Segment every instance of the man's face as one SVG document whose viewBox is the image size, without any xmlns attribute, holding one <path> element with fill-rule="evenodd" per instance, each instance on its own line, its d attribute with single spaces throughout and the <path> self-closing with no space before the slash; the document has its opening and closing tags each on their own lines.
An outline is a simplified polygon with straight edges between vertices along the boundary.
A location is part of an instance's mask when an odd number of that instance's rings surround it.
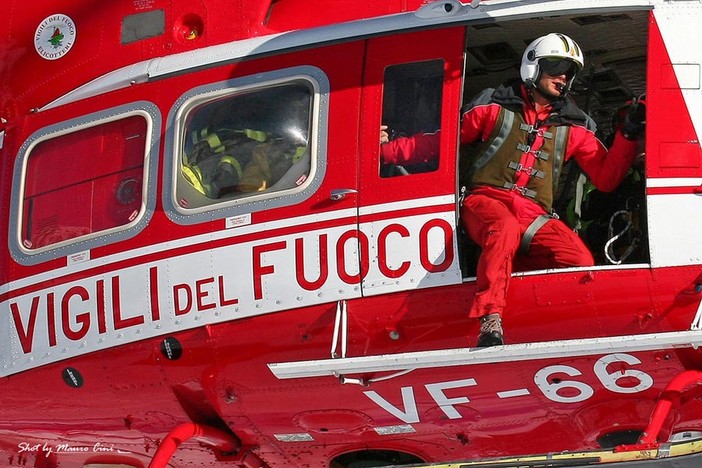
<svg viewBox="0 0 702 468">
<path fill-rule="evenodd" d="M 574 75 L 576 70 L 576 66 L 574 62 L 570 60 L 565 60 L 559 59 L 555 60 L 551 59 L 541 59 L 539 62 L 541 73 L 538 84 L 541 90 L 554 97 L 559 97 L 564 93 L 570 80 Z"/>
</svg>

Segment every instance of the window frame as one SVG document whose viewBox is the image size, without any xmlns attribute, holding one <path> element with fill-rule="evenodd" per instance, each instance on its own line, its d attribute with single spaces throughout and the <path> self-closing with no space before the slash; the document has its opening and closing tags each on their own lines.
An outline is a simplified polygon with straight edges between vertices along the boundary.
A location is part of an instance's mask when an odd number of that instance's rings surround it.
<svg viewBox="0 0 702 468">
<path fill-rule="evenodd" d="M 169 112 L 165 146 L 166 163 L 164 167 L 164 185 L 162 197 L 165 214 L 176 224 L 188 225 L 246 214 L 262 210 L 292 205 L 302 202 L 314 194 L 323 181 L 326 164 L 326 146 L 329 82 L 323 71 L 315 66 L 299 66 L 203 85 L 189 90 L 179 97 Z M 299 186 L 275 191 L 251 192 L 241 197 L 217 199 L 206 205 L 191 208 L 183 207 L 178 201 L 178 183 L 187 183 L 181 173 L 182 148 L 184 147 L 184 130 L 191 110 L 218 99 L 236 96 L 287 85 L 303 83 L 310 87 L 312 100 L 309 132 L 310 172 L 305 182 Z"/>
<path fill-rule="evenodd" d="M 156 201 L 156 175 L 158 164 L 158 145 L 161 128 L 161 116 L 157 106 L 149 101 L 138 101 L 78 117 L 45 127 L 33 133 L 22 145 L 16 156 L 12 183 L 11 206 L 9 221 L 9 248 L 12 256 L 19 263 L 25 265 L 33 265 L 63 256 L 67 256 L 85 252 L 97 247 L 125 240 L 133 237 L 145 228 L 154 212 Z M 22 237 L 24 206 L 25 182 L 28 175 L 28 161 L 33 151 L 40 143 L 74 133 L 134 116 L 143 117 L 146 124 L 140 209 L 137 215 L 128 223 L 33 249 L 25 247 Z"/>
</svg>

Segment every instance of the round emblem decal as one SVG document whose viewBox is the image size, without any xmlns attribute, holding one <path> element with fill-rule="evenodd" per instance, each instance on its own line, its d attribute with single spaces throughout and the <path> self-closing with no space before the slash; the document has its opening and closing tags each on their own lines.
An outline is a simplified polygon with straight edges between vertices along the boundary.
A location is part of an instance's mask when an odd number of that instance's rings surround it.
<svg viewBox="0 0 702 468">
<path fill-rule="evenodd" d="M 61 14 L 55 14 L 46 18 L 41 22 L 36 31 L 34 37 L 34 43 L 37 53 L 46 60 L 55 60 L 60 58 L 66 54 L 71 49 L 75 42 L 76 36 L 76 29 L 75 24 L 72 19 L 65 15 Z"/>
</svg>

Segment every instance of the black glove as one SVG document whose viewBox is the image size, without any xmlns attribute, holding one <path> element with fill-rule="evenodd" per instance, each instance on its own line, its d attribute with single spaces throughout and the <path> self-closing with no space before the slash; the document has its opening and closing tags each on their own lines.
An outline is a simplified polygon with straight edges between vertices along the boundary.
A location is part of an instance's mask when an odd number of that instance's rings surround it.
<svg viewBox="0 0 702 468">
<path fill-rule="evenodd" d="M 623 122 L 622 131 L 624 137 L 630 140 L 635 140 L 642 135 L 645 129 L 646 117 L 645 101 L 641 98 L 633 100 L 632 104 Z"/>
</svg>

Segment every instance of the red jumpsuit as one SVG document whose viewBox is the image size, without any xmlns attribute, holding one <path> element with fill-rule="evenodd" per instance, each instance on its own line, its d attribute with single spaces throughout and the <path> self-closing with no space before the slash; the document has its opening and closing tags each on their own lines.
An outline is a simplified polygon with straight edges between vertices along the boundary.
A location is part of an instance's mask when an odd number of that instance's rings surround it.
<svg viewBox="0 0 702 468">
<path fill-rule="evenodd" d="M 468 316 L 475 318 L 492 313 L 502 313 L 505 308 L 509 281 L 513 269 L 525 270 L 594 265 L 593 257 L 579 237 L 566 225 L 558 219 L 550 219 L 533 236 L 527 255 L 516 255 L 523 235 L 536 218 L 547 213 L 547 209 L 519 191 L 491 185 L 468 186 L 468 191 L 460 210 L 462 224 L 469 237 L 482 249 L 477 268 L 477 292 Z M 606 192 L 615 190 L 625 176 L 636 155 L 636 142 L 628 140 L 618 133 L 609 152 L 595 136 L 593 121 L 588 120 L 558 121 L 570 126 L 565 148 L 565 160 L 574 159 L 599 190 Z M 470 103 L 461 120 L 461 145 L 487 140 L 492 134 L 503 102 L 521 103 L 521 115 L 526 123 L 548 131 L 551 115 L 568 110 L 547 108 L 538 113 L 523 85 L 514 84 L 510 87 L 502 86 L 488 99 L 482 94 L 483 100 Z M 385 164 L 401 164 L 427 162 L 438 157 L 439 133 L 433 133 L 399 139 L 381 146 L 381 156 Z M 543 143 L 543 136 L 537 135 L 531 145 L 533 151 L 522 153 L 520 161 L 522 169 L 514 172 L 514 186 L 526 187 L 534 163 L 535 153 Z M 584 115 L 571 101 L 569 107 Z"/>
</svg>

